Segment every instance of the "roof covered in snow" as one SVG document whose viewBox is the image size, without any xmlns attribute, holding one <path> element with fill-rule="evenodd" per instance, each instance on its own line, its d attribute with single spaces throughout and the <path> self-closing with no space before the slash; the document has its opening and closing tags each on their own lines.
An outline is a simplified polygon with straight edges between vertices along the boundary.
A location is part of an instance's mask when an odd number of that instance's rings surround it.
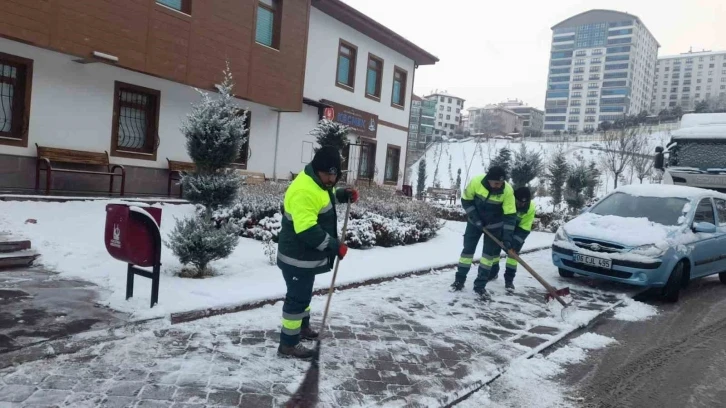
<svg viewBox="0 0 726 408">
<path fill-rule="evenodd" d="M 685 186 L 681 186 L 665 184 L 631 184 L 617 189 L 616 192 L 621 192 L 635 196 L 650 197 L 661 197 L 666 198 L 673 197 L 693 199 L 701 197 L 705 195 L 716 196 L 726 199 L 726 194 L 719 193 L 711 190 Z"/>
<path fill-rule="evenodd" d="M 688 128 L 682 128 L 673 132 L 671 137 L 674 139 L 726 139 L 726 124 L 722 125 L 718 124 L 708 125 L 696 126 Z"/>
</svg>

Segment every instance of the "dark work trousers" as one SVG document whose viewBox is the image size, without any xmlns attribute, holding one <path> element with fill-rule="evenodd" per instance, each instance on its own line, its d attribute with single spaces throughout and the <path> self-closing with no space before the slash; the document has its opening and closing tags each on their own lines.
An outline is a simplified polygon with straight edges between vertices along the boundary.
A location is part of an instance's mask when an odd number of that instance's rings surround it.
<svg viewBox="0 0 726 408">
<path fill-rule="evenodd" d="M 281 270 L 286 283 L 287 289 L 285 300 L 283 306 L 283 314 L 280 340 L 283 345 L 294 346 L 300 342 L 300 333 L 302 329 L 309 326 L 310 316 L 310 306 L 315 278 L 315 274 L 311 273 L 286 271 L 283 267 Z"/>
<path fill-rule="evenodd" d="M 472 265 L 475 251 L 479 241 L 483 233 L 480 229 L 471 223 L 467 223 L 466 230 L 464 236 L 464 248 L 461 254 L 455 280 L 464 283 L 468 273 Z M 479 265 L 477 277 L 474 283 L 474 289 L 484 289 L 488 281 L 493 266 L 499 259 L 501 248 L 485 234 L 484 238 L 481 261 Z M 501 239 L 503 232 L 503 227 L 488 230 L 497 238 Z"/>
<path fill-rule="evenodd" d="M 505 272 L 504 276 L 505 282 L 513 282 L 515 277 L 518 265 L 518 262 L 514 259 L 508 256 L 507 256 Z M 499 260 L 493 265 L 491 272 L 490 279 L 494 279 L 498 275 L 500 267 L 499 264 Z M 516 238 L 513 242 L 513 249 L 518 255 L 523 247 L 524 242 L 519 242 Z"/>
</svg>

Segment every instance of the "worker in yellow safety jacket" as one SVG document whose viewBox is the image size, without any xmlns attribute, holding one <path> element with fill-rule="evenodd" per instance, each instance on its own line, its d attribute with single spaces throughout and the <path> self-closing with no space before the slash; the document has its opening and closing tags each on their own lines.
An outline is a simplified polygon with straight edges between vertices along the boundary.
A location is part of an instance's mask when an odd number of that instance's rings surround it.
<svg viewBox="0 0 726 408">
<path fill-rule="evenodd" d="M 313 159 L 289 186 L 285 194 L 282 211 L 283 215 L 278 243 L 277 265 L 281 269 L 287 288 L 283 309 L 282 324 L 278 354 L 284 357 L 311 359 L 314 351 L 303 346 L 299 340 L 315 340 L 319 335 L 310 326 L 310 306 L 316 274 L 330 271 L 336 258 L 343 259 L 347 253 L 347 245 L 338 241 L 336 203 L 355 203 L 358 199 L 358 192 L 353 189 L 335 189 L 341 174 L 341 156 L 339 151 L 332 147 L 323 147 L 316 152 Z"/>
<path fill-rule="evenodd" d="M 487 174 L 476 177 L 468 184 L 462 195 L 461 202 L 463 207 L 466 212 L 468 220 L 464 236 L 464 247 L 460 257 L 455 280 L 451 287 L 451 291 L 462 291 L 467 275 L 473 263 L 474 253 L 485 228 L 498 239 L 503 242 L 507 249 L 512 248 L 512 241 L 516 223 L 516 209 L 513 189 L 510 184 L 506 182 L 507 176 L 506 171 L 501 167 L 495 166 L 490 168 Z M 482 256 L 478 269 L 478 274 L 474 284 L 474 290 L 482 300 L 488 300 L 489 296 L 486 290 L 486 286 L 494 264 L 499 262 L 501 249 L 495 241 L 484 235 Z"/>
<path fill-rule="evenodd" d="M 512 242 L 512 249 L 515 253 L 519 254 L 524 244 L 532 229 L 536 211 L 536 206 L 532 199 L 531 190 L 527 187 L 521 187 L 514 191 L 517 214 L 517 221 Z M 507 255 L 506 266 L 504 275 L 505 283 L 505 287 L 508 292 L 513 292 L 515 289 L 513 282 L 518 265 L 518 261 Z M 499 271 L 499 260 L 493 266 L 489 280 L 497 280 Z"/>
</svg>

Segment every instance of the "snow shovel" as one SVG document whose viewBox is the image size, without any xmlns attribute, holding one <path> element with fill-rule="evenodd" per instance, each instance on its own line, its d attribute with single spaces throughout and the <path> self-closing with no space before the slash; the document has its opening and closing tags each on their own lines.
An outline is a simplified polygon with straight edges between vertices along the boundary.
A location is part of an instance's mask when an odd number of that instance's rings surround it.
<svg viewBox="0 0 726 408">
<path fill-rule="evenodd" d="M 552 299 L 556 299 L 565 309 L 563 309 L 563 319 L 565 314 L 564 310 L 570 306 L 571 304 L 564 301 L 562 297 L 570 295 L 570 289 L 567 287 L 561 289 L 557 289 L 552 286 L 537 273 L 523 260 L 519 256 L 514 250 L 507 250 L 502 242 L 498 239 L 489 231 L 485 228 L 483 228 L 483 232 L 499 246 L 510 256 L 525 268 L 548 292 L 545 296 L 545 300 L 548 302 Z"/>
<path fill-rule="evenodd" d="M 302 383 L 297 390 L 287 402 L 284 408 L 311 408 L 316 406 L 319 398 L 319 374 L 320 376 L 319 364 L 321 341 L 325 327 L 337 275 L 340 263 L 339 257 L 336 261 L 330 286 L 317 343 L 315 347 L 313 356 L 310 367 L 306 373 Z M 347 203 L 342 233 L 342 237 L 340 242 L 344 242 L 346 235 L 351 204 Z"/>
</svg>

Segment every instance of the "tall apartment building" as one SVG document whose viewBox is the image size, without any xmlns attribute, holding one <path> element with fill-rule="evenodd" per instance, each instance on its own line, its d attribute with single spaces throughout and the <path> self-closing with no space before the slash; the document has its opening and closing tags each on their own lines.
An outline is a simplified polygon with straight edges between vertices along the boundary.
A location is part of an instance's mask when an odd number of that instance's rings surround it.
<svg viewBox="0 0 726 408">
<path fill-rule="evenodd" d="M 704 100 L 726 96 L 726 51 L 705 51 L 703 52 L 690 52 L 672 56 L 659 57 L 656 68 L 653 98 L 650 109 L 652 113 L 657 113 L 664 109 L 680 106 L 686 111 L 694 109 L 696 102 Z"/>
<path fill-rule="evenodd" d="M 590 10 L 565 20 L 551 28 L 553 32 L 546 101 L 544 131 L 550 133 L 555 131 L 574 130 L 579 131 L 597 128 L 599 122 L 615 120 L 625 114 L 634 114 L 650 109 L 659 43 L 637 16 L 621 12 L 606 10 Z"/>
<path fill-rule="evenodd" d="M 465 100 L 445 92 L 437 92 L 425 97 L 424 99 L 436 101 L 437 106 L 435 111 L 437 111 L 434 131 L 434 135 L 453 136 L 460 123 Z"/>
</svg>

